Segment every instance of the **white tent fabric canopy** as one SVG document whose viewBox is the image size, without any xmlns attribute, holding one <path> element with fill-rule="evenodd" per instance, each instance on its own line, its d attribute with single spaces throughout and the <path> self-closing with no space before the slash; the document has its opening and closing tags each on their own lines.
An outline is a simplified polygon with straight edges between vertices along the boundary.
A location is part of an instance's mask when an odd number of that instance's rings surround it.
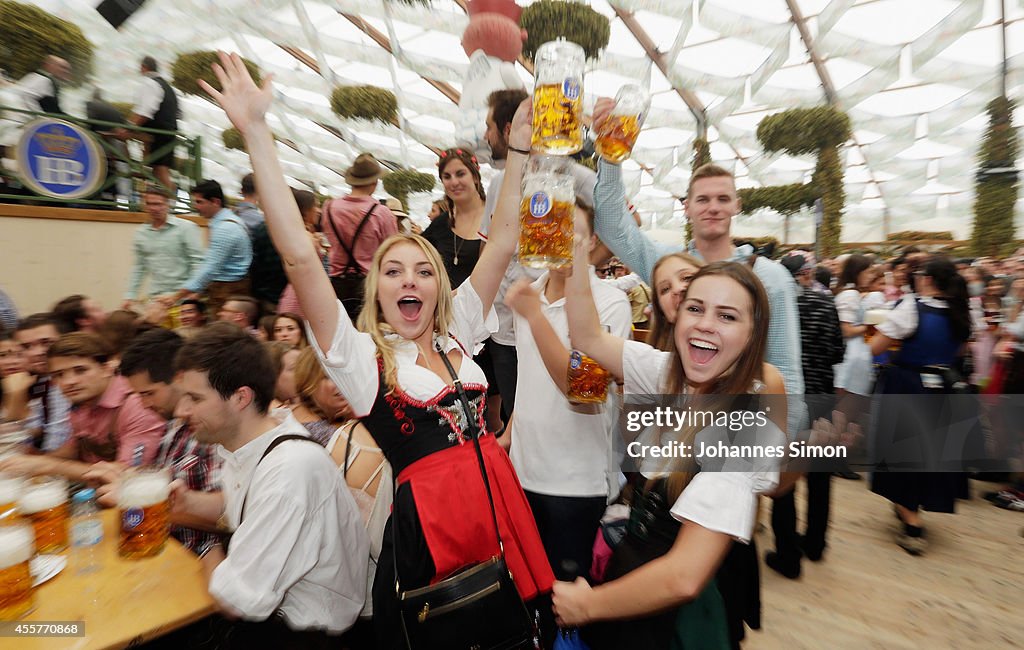
<svg viewBox="0 0 1024 650">
<path fill-rule="evenodd" d="M 588 109 L 598 96 L 613 96 L 622 83 L 639 79 L 650 84 L 653 106 L 632 158 L 624 166 L 627 188 L 648 229 L 682 232 L 683 214 L 678 197 L 685 195 L 697 122 L 681 91 L 692 93 L 706 111 L 713 160 L 736 171 L 738 186 L 748 187 L 808 181 L 814 159 L 764 154 L 754 135 L 759 120 L 780 110 L 826 103 L 823 75 L 833 87 L 835 102 L 851 116 L 855 136 L 843 150 L 847 199 L 842 238 L 850 242 L 883 240 L 886 230 L 951 230 L 958 239 L 970 236 L 976 154 L 988 121 L 984 106 L 1001 92 L 1002 30 L 999 0 L 597 0 L 588 4 L 611 20 L 611 40 L 601 59 L 589 63 L 584 89 Z M 459 41 L 468 20 L 462 1 L 434 0 L 429 6 L 377 0 L 150 0 L 117 32 L 94 10 L 95 0 L 37 0 L 32 3 L 79 25 L 97 47 L 95 84 L 110 101 L 132 101 L 140 57 L 154 55 L 167 75 L 177 54 L 202 49 L 236 50 L 275 76 L 278 101 L 271 119 L 275 132 L 294 146 L 279 145 L 287 175 L 330 195 L 346 191 L 340 174 L 360 151 L 369 151 L 390 164 L 436 173 L 434 149 L 455 145 L 458 105 L 430 82 L 442 82 L 458 92 L 470 64 Z M 222 147 L 221 132 L 230 125 L 221 111 L 204 98 L 184 97 L 182 132 L 203 136 L 204 172 L 233 192 L 250 165 L 245 154 Z M 400 127 L 339 119 L 330 111 L 328 97 L 334 85 L 373 84 L 396 92 Z M 1024 80 L 1024 0 L 1006 0 L 1007 95 L 1018 99 Z M 739 236 L 783 235 L 783 217 L 769 210 L 736 218 L 733 232 Z M 813 215 L 807 210 L 790 218 L 789 241 L 813 241 Z M 80 114 L 90 86 L 68 96 L 66 110 Z M 651 59 L 637 35 L 643 35 L 655 44 L 666 74 Z M 824 75 L 816 67 L 797 23 L 802 19 Z M 426 214 L 428 195 L 411 198 L 414 217 Z M 528 70 L 516 65 L 527 88 L 533 83 Z M 391 53 L 368 35 L 385 35 Z"/>
</svg>

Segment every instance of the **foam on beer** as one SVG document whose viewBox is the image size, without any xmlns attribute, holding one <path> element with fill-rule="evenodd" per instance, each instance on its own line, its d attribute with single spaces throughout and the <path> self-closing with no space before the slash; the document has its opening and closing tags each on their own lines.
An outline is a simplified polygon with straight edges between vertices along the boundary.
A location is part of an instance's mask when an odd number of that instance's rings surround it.
<svg viewBox="0 0 1024 650">
<path fill-rule="evenodd" d="M 67 487 L 63 481 L 54 481 L 48 483 L 29 486 L 24 490 L 18 502 L 21 512 L 26 515 L 45 511 L 59 506 L 67 502 Z"/>
<path fill-rule="evenodd" d="M 18 502 L 23 490 L 24 483 L 21 479 L 0 477 L 0 505 L 7 504 L 14 504 Z"/>
<path fill-rule="evenodd" d="M 30 560 L 34 554 L 35 548 L 34 532 L 30 526 L 0 526 L 0 569 L 4 569 Z"/>
<path fill-rule="evenodd" d="M 162 503 L 169 499 L 170 487 L 168 477 L 161 473 L 136 475 L 122 482 L 119 501 L 119 506 L 124 509 L 129 508 L 142 508 Z"/>
</svg>

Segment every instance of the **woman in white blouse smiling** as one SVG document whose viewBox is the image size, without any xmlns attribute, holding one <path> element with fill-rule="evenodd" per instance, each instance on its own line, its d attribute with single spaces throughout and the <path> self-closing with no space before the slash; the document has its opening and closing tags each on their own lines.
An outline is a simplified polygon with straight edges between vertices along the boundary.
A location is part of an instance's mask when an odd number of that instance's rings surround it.
<svg viewBox="0 0 1024 650">
<path fill-rule="evenodd" d="M 214 67 L 224 91 L 199 83 L 222 107 L 246 141 L 272 240 L 294 287 L 312 335 L 310 341 L 326 371 L 388 459 L 397 478 L 393 513 L 386 527 L 373 592 L 373 609 L 380 647 L 399 647 L 402 629 L 396 594 L 397 582 L 403 591 L 424 587 L 477 562 L 485 562 L 499 553 L 489 501 L 471 435 L 477 426 L 483 431 L 486 378 L 470 356 L 498 325 L 491 305 L 518 241 L 519 189 L 532 135 L 530 101 L 524 101 L 513 119 L 506 171 L 488 241 L 471 275 L 454 297 L 437 250 L 419 235 L 393 235 L 378 248 L 366 279 L 366 301 L 355 328 L 336 298 L 286 185 L 271 131 L 264 118 L 273 96 L 269 81 L 257 88 L 239 57 L 220 54 L 221 65 Z M 509 460 L 490 434 L 479 436 L 507 564 L 524 601 L 549 592 L 553 577 L 528 505 Z M 449 360 L 470 399 L 472 414 L 465 413 L 442 354 Z"/>
<path fill-rule="evenodd" d="M 605 583 L 594 588 L 582 580 L 554 585 L 554 604 L 560 624 L 575 626 L 607 621 L 585 637 L 592 647 L 669 647 L 670 643 L 699 637 L 703 647 L 729 647 L 722 600 L 711 580 L 734 540 L 748 542 L 754 530 L 758 495 L 774 489 L 779 479 L 777 460 L 714 461 L 679 458 L 653 473 L 644 468 L 647 479 L 633 497 L 631 517 L 626 536 L 609 562 Z M 764 360 L 769 307 L 763 286 L 746 265 L 730 262 L 708 264 L 694 275 L 677 315 L 674 329 L 676 353 L 661 352 L 648 345 L 611 336 L 599 327 L 587 284 L 578 280 L 586 275 L 575 271 L 567 287 L 568 313 L 572 343 L 624 382 L 626 392 L 679 395 L 707 400 L 690 404 L 702 410 L 714 405 L 716 410 L 756 410 L 757 395 L 785 393 L 781 374 Z M 784 446 L 785 400 L 774 400 L 769 411 L 769 421 L 749 432 L 756 445 Z M 655 442 L 682 442 L 695 448 L 724 440 L 727 432 L 718 427 L 686 427 Z M 678 608 L 692 602 L 694 607 Z"/>
</svg>

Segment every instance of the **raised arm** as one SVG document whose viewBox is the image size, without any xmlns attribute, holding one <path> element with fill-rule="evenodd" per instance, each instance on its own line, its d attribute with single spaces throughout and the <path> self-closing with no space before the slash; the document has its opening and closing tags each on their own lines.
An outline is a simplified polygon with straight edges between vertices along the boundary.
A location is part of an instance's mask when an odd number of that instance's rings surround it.
<svg viewBox="0 0 1024 650">
<path fill-rule="evenodd" d="M 510 126 L 509 145 L 504 177 L 489 230 L 487 242 L 470 277 L 474 289 L 482 302 L 484 314 L 489 312 L 511 259 L 517 247 L 519 234 L 519 210 L 523 172 L 528 156 L 514 150 L 530 151 L 532 137 L 532 97 L 527 97 L 519 106 Z"/>
<path fill-rule="evenodd" d="M 566 311 L 571 342 L 573 347 L 591 357 L 607 370 L 620 382 L 623 378 L 623 361 L 624 339 L 603 330 L 590 286 L 590 274 L 587 248 L 582 238 L 576 234 L 574 242 L 573 274 L 566 280 Z"/>
<path fill-rule="evenodd" d="M 295 290 L 305 316 L 321 349 L 329 349 L 340 315 L 335 295 L 327 275 L 306 230 L 297 206 L 283 174 L 272 133 L 264 117 L 272 101 L 271 75 L 267 75 L 261 87 L 257 87 L 238 55 L 220 52 L 220 65 L 214 64 L 213 69 L 223 89 L 218 91 L 200 79 L 199 84 L 224 110 L 228 117 L 245 139 L 257 185 L 260 189 L 261 204 L 271 238 L 280 255 L 284 269 Z"/>
<path fill-rule="evenodd" d="M 558 388 L 563 394 L 567 393 L 568 385 L 567 377 L 570 352 L 564 345 L 543 312 L 538 293 L 531 286 L 529 280 L 522 279 L 508 289 L 505 296 L 505 303 L 526 320 L 549 375 Z"/>
<path fill-rule="evenodd" d="M 634 272 L 650 285 L 653 265 L 665 254 L 680 251 L 683 247 L 654 242 L 641 231 L 627 207 L 620 166 L 599 159 L 597 181 L 594 191 L 595 232 L 602 242 Z M 616 105 L 610 98 L 600 98 L 595 106 L 594 115 L 594 131 L 598 131 Z"/>
</svg>

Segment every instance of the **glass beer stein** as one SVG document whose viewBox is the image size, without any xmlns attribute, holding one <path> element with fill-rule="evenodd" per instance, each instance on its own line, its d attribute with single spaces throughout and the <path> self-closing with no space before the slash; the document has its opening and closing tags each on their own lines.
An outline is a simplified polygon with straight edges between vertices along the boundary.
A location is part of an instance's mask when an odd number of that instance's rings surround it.
<svg viewBox="0 0 1024 650">
<path fill-rule="evenodd" d="M 610 380 L 610 373 L 591 358 L 573 349 L 570 355 L 570 359 L 567 378 L 568 382 L 568 391 L 567 396 L 571 404 L 585 404 L 602 403 L 606 401 L 608 387 Z"/>
<path fill-rule="evenodd" d="M 523 182 L 523 190 L 520 208 L 520 237 L 518 255 L 521 264 L 535 268 L 548 268 L 565 266 L 572 263 L 575 201 L 575 181 L 571 171 L 572 161 L 566 158 L 534 155 L 530 158 Z"/>
<path fill-rule="evenodd" d="M 18 502 L 24 487 L 24 480 L 20 477 L 0 473 L 0 525 L 17 517 L 19 513 L 18 508 Z"/>
<path fill-rule="evenodd" d="M 0 621 L 10 621 L 19 619 L 33 608 L 33 578 L 30 571 L 30 562 L 35 553 L 35 538 L 32 526 L 24 523 L 15 525 L 0 525 Z"/>
<path fill-rule="evenodd" d="M 620 163 L 629 157 L 636 142 L 645 117 L 649 109 L 650 98 L 647 92 L 640 85 L 628 84 L 621 87 L 615 98 L 616 105 L 601 127 L 595 142 L 596 152 L 607 161 L 615 164 Z"/>
<path fill-rule="evenodd" d="M 151 557 L 160 553 L 166 544 L 170 530 L 169 501 L 171 476 L 169 470 L 162 468 L 137 468 L 127 471 L 122 479 L 118 504 L 121 516 L 121 528 L 119 540 L 119 553 L 121 557 L 135 559 Z"/>
<path fill-rule="evenodd" d="M 533 99 L 533 128 L 532 149 L 537 152 L 552 155 L 567 155 L 580 151 L 583 144 L 582 119 L 584 52 L 580 45 L 560 39 L 540 45 L 535 57 L 535 85 Z"/>
<path fill-rule="evenodd" d="M 70 512 L 69 508 L 67 483 L 65 479 L 56 477 L 39 477 L 26 482 L 20 496 L 18 504 L 21 515 L 31 523 L 34 529 L 36 550 L 40 554 L 51 554 L 67 549 Z"/>
</svg>

